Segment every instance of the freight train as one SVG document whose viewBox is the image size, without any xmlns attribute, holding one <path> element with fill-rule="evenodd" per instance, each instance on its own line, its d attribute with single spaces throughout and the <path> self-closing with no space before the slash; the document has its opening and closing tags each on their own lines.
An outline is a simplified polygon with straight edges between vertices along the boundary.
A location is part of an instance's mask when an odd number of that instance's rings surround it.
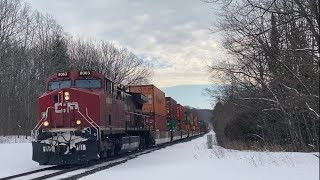
<svg viewBox="0 0 320 180">
<path fill-rule="evenodd" d="M 112 81 L 112 76 L 108 77 L 96 71 L 72 71 L 66 72 L 58 73 L 49 77 L 46 81 L 46 92 L 39 97 L 38 120 L 37 124 L 31 133 L 33 139 L 32 143 L 33 151 L 32 159 L 42 165 L 82 164 L 100 158 L 107 157 L 130 151 L 134 151 L 169 142 L 198 135 L 207 131 L 208 127 L 206 123 L 199 123 L 192 113 L 185 111 L 183 106 L 170 97 L 165 97 L 165 93 L 153 85 L 140 85 L 125 87 Z"/>
</svg>

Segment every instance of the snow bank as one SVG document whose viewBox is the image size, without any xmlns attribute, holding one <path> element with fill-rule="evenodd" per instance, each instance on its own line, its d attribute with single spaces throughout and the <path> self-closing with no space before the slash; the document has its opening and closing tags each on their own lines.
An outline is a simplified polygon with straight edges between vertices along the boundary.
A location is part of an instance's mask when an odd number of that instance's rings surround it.
<svg viewBox="0 0 320 180">
<path fill-rule="evenodd" d="M 147 180 L 181 179 L 185 180 L 208 179 L 235 180 L 233 179 L 242 180 L 274 180 L 278 179 L 283 180 L 287 179 L 294 180 L 308 179 L 309 180 L 319 180 L 319 159 L 309 153 L 264 152 L 238 151 L 225 149 L 215 145 L 212 150 L 206 149 L 206 136 L 205 136 L 189 142 L 168 147 L 152 153 L 141 156 L 136 159 L 131 160 L 124 164 L 115 167 L 83 178 L 84 179 L 114 179 Z"/>
<path fill-rule="evenodd" d="M 192 180 L 208 179 L 229 180 L 284 180 L 288 179 L 293 180 L 319 180 L 319 159 L 310 153 L 265 152 L 239 151 L 225 149 L 215 145 L 212 150 L 206 149 L 206 136 L 188 142 L 179 144 L 172 146 L 147 154 L 141 156 L 128 162 L 83 178 L 84 179 L 117 179 L 121 180 L 125 179 L 136 180 L 169 180 L 173 179 Z M 0 144 L 0 178 L 15 174 L 45 167 L 46 166 L 40 166 L 35 162 L 32 161 L 32 148 L 31 143 L 17 143 L 15 144 Z"/>
<path fill-rule="evenodd" d="M 31 138 L 32 137 L 28 136 L 27 137 L 23 135 L 17 136 L 19 135 L 15 135 L 13 136 L 0 136 L 0 144 L 7 143 L 5 144 L 14 143 L 26 143 L 31 142 Z"/>
</svg>

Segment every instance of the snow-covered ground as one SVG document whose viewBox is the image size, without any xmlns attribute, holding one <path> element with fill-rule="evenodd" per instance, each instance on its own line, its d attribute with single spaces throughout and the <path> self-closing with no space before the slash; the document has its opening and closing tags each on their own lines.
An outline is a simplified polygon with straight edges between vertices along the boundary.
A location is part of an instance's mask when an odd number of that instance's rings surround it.
<svg viewBox="0 0 320 180">
<path fill-rule="evenodd" d="M 31 143 L 16 143 L 14 144 L 0 144 L 0 178 L 3 177 L 33 170 L 37 169 L 42 168 L 42 167 L 38 165 L 39 164 L 31 160 L 32 156 L 32 147 Z"/>
<path fill-rule="evenodd" d="M 31 137 L 29 136 L 25 137 L 27 136 L 21 135 L 19 136 L 17 135 L 13 136 L 0 136 L 0 144 L 7 143 L 5 144 L 12 143 L 24 143 L 31 142 Z"/>
<path fill-rule="evenodd" d="M 142 180 L 146 179 L 159 180 L 170 179 L 193 180 L 207 179 L 226 180 L 289 180 L 319 180 L 319 159 L 310 153 L 291 153 L 281 152 L 277 153 L 269 152 L 256 152 L 228 150 L 215 145 L 213 150 L 208 150 L 206 146 L 206 136 L 188 142 L 179 144 L 148 154 L 142 156 L 115 167 L 86 177 L 81 179 L 87 180 L 94 179 L 119 179 Z"/>
<path fill-rule="evenodd" d="M 83 178 L 82 179 L 107 179 L 154 180 L 174 179 L 193 180 L 199 179 L 240 180 L 284 180 L 288 179 L 293 180 L 299 180 L 303 179 L 310 180 L 319 180 L 319 159 L 311 153 L 266 152 L 239 151 L 224 149 L 215 145 L 213 150 L 206 149 L 206 136 L 188 142 L 175 145 L 144 155 L 120 165 L 114 167 Z M 39 168 L 43 168 L 31 160 L 31 143 L 18 143 L 16 144 L 0 144 L 0 178 L 6 176 Z"/>
</svg>

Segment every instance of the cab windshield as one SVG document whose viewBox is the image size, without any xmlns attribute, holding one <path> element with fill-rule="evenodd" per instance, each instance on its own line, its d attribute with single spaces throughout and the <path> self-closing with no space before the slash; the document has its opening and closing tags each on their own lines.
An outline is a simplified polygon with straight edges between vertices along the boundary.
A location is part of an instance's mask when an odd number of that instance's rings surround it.
<svg viewBox="0 0 320 180">
<path fill-rule="evenodd" d="M 48 89 L 51 90 L 66 88 L 70 88 L 71 86 L 71 80 L 63 80 L 61 81 L 50 81 L 48 84 Z"/>
<path fill-rule="evenodd" d="M 78 79 L 76 80 L 75 81 L 75 87 L 80 88 L 87 88 L 91 89 L 92 88 L 96 89 L 101 88 L 101 80 L 99 79 Z"/>
</svg>

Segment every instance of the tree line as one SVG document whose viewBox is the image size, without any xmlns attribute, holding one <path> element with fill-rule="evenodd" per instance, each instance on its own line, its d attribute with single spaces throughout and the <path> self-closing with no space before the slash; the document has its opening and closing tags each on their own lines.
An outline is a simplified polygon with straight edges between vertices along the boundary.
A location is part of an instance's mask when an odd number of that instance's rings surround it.
<svg viewBox="0 0 320 180">
<path fill-rule="evenodd" d="M 126 49 L 117 47 L 108 41 L 86 41 L 75 38 L 63 31 L 63 29 L 55 20 L 51 15 L 41 13 L 32 9 L 29 5 L 18 0 L 0 0 L 0 135 L 17 134 L 23 134 L 28 135 L 37 122 L 37 115 L 38 97 L 45 91 L 45 79 L 49 76 L 57 72 L 62 72 L 72 70 L 96 70 L 108 76 L 113 76 L 115 83 L 121 83 L 125 85 L 147 83 L 152 74 L 152 70 L 151 65 L 139 58 L 133 53 Z"/>
<path fill-rule="evenodd" d="M 210 95 L 217 100 L 213 116 L 213 123 L 219 143 L 225 147 L 236 148 L 236 144 L 244 144 L 247 148 L 258 147 L 279 147 L 285 150 L 298 151 L 319 151 L 319 64 L 319 43 L 320 39 L 319 30 L 320 19 L 319 14 L 319 1 L 314 0 L 210 0 L 205 2 L 222 3 L 222 9 L 219 13 L 219 29 L 224 35 L 224 46 L 232 57 L 228 62 L 216 63 L 209 67 L 213 78 L 219 77 L 227 84 L 218 91 L 209 90 Z"/>
</svg>

